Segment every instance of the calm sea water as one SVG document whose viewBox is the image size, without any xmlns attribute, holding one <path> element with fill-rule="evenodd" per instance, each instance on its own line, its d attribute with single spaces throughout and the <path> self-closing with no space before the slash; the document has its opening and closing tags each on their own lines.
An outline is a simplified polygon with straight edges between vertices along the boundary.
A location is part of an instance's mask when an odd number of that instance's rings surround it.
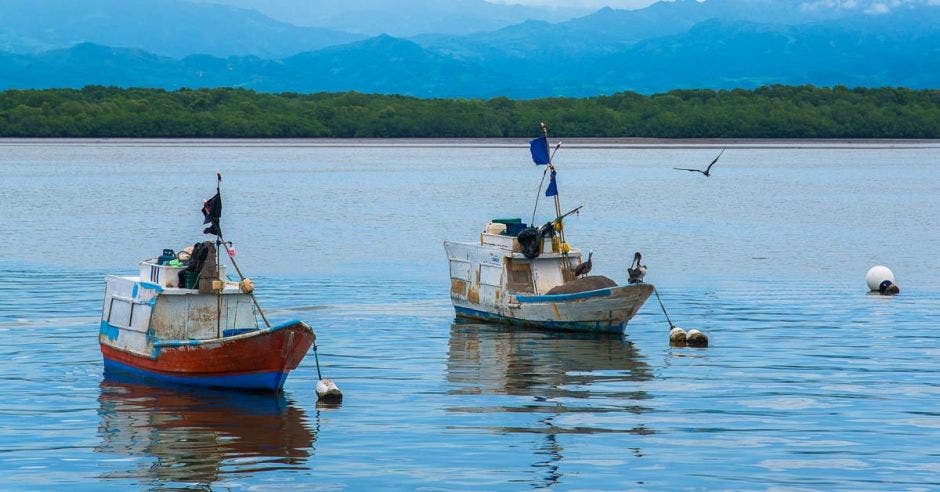
<svg viewBox="0 0 940 492">
<path fill-rule="evenodd" d="M 624 145 L 613 142 L 570 142 L 556 156 L 563 209 L 585 206 L 566 228 L 571 243 L 594 252 L 594 271 L 622 281 L 634 251 L 640 251 L 675 323 L 710 334 L 708 350 L 668 347 L 667 324 L 656 304 L 648 302 L 621 337 L 544 333 L 453 321 L 443 239 L 474 239 L 489 217 L 529 216 L 541 172 L 529 160 L 524 142 L 0 141 L 0 489 L 137 489 L 182 488 L 280 490 L 462 489 L 922 489 L 940 488 L 940 142 L 731 144 L 710 179 L 670 168 L 705 166 L 721 144 Z M 148 387 L 137 381 L 104 380 L 96 332 L 105 273 L 134 273 L 137 261 L 202 240 L 200 203 L 214 192 L 216 170 L 223 173 L 224 227 L 273 318 L 303 318 L 316 329 L 324 373 L 341 384 L 347 399 L 338 407 L 316 406 L 314 360 L 306 359 L 279 396 Z M 895 299 L 866 295 L 865 271 L 878 262 L 892 267 L 903 294 Z"/>
</svg>

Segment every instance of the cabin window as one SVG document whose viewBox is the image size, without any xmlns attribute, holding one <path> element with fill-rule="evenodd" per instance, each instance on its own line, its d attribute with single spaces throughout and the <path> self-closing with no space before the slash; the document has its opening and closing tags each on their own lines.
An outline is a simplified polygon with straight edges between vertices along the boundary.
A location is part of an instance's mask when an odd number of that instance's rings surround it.
<svg viewBox="0 0 940 492">
<path fill-rule="evenodd" d="M 502 278 L 503 269 L 498 265 L 489 265 L 485 264 L 480 266 L 480 279 L 479 283 L 482 285 L 487 285 L 496 287 L 500 287 Z"/>
<path fill-rule="evenodd" d="M 144 304 L 132 304 L 130 327 L 139 331 L 144 332 L 149 328 L 151 312 L 151 306 Z"/>
<path fill-rule="evenodd" d="M 529 293 L 533 291 L 531 266 L 529 262 L 515 261 L 509 261 L 507 265 L 509 282 L 508 283 L 510 290 L 517 292 Z"/>
<path fill-rule="evenodd" d="M 112 298 L 111 307 L 108 322 L 112 325 L 122 327 L 127 327 L 130 325 L 131 311 L 131 303 L 123 300 Z"/>
</svg>

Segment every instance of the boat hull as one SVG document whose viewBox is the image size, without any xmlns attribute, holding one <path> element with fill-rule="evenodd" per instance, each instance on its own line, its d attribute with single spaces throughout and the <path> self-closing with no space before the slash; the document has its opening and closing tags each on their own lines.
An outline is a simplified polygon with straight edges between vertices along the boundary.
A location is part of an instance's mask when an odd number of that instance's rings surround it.
<svg viewBox="0 0 940 492">
<path fill-rule="evenodd" d="M 553 330 L 604 332 L 623 332 L 627 324 L 653 292 L 653 286 L 648 284 L 625 285 L 572 294 L 550 295 L 517 296 L 514 302 L 491 306 L 466 302 L 461 299 L 453 298 L 457 318 Z"/>
<path fill-rule="evenodd" d="M 106 374 L 116 371 L 166 383 L 239 389 L 276 391 L 281 389 L 290 371 L 297 367 L 315 340 L 314 332 L 303 322 L 293 321 L 269 328 L 229 337 L 207 340 L 189 340 L 153 341 L 151 355 L 146 356 L 120 349 L 112 345 L 103 328 L 100 343 Z"/>
</svg>

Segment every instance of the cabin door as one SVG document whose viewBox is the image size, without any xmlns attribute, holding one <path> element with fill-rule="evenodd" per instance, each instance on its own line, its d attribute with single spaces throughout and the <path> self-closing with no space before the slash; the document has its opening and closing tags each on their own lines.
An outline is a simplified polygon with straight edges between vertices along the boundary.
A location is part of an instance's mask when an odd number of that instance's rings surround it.
<svg viewBox="0 0 940 492">
<path fill-rule="evenodd" d="M 508 287 L 512 292 L 523 293 L 533 293 L 534 289 L 531 265 L 529 261 L 521 260 L 515 260 L 509 259 L 507 262 Z"/>
</svg>

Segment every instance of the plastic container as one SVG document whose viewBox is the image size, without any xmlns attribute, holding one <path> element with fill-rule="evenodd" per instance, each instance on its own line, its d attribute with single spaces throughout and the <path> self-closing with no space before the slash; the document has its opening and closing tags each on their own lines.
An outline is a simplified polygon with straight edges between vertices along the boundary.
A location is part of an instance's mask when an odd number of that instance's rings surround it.
<svg viewBox="0 0 940 492">
<path fill-rule="evenodd" d="M 184 284 L 181 288 L 192 289 L 196 289 L 198 286 L 198 272 L 192 271 L 184 271 Z"/>
</svg>

